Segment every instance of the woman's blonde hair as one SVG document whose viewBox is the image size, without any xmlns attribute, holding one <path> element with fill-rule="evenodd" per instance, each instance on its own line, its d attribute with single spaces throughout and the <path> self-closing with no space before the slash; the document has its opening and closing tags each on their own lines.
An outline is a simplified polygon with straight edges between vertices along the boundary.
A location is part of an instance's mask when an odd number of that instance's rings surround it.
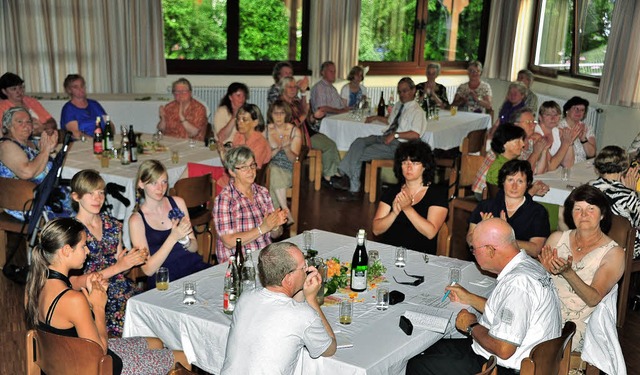
<svg viewBox="0 0 640 375">
<path fill-rule="evenodd" d="M 75 174 L 72 179 L 70 185 L 72 193 L 76 193 L 78 195 L 78 199 L 82 199 L 85 194 L 93 192 L 97 190 L 104 190 L 106 184 L 104 180 L 100 175 L 98 171 L 91 169 L 86 169 Z M 79 208 L 79 204 L 74 198 L 71 203 L 74 211 L 78 212 Z"/>
<path fill-rule="evenodd" d="M 144 197 L 144 189 L 141 189 L 138 185 L 139 181 L 144 184 L 155 183 L 162 175 L 167 174 L 167 170 L 161 162 L 157 160 L 146 160 L 139 167 L 136 179 L 136 205 L 133 211 L 138 211 L 140 198 Z"/>
</svg>

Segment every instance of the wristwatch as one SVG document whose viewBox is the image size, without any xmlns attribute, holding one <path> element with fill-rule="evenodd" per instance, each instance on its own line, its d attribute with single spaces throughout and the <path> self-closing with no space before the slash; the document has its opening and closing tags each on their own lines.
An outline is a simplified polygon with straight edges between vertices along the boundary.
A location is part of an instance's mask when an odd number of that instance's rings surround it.
<svg viewBox="0 0 640 375">
<path fill-rule="evenodd" d="M 467 327 L 466 332 L 468 336 L 471 336 L 473 328 L 478 325 L 479 325 L 479 322 L 476 322 L 472 323 Z"/>
<path fill-rule="evenodd" d="M 395 132 L 397 133 L 394 133 L 394 137 L 395 139 L 399 139 L 400 138 L 399 133 Z"/>
</svg>

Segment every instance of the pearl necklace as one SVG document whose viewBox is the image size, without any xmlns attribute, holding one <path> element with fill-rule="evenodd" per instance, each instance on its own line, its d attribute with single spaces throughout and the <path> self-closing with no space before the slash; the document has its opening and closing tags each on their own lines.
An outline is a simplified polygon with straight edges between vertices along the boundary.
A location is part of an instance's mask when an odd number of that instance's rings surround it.
<svg viewBox="0 0 640 375">
<path fill-rule="evenodd" d="M 587 246 L 581 246 L 577 243 L 579 242 L 578 237 L 578 232 L 576 232 L 575 237 L 576 244 L 577 248 L 576 251 L 578 252 L 582 252 L 582 250 L 588 247 L 592 246 L 592 244 L 591 244 Z M 595 244 L 599 243 L 602 238 L 603 238 L 604 234 L 603 232 L 600 232 L 600 236 L 598 238 L 594 243 Z"/>
</svg>

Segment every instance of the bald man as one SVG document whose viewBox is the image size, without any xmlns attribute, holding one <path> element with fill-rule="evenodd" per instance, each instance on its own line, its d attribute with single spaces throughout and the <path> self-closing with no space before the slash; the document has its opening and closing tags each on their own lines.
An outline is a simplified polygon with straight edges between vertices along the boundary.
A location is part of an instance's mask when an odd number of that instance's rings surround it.
<svg viewBox="0 0 640 375">
<path fill-rule="evenodd" d="M 561 336 L 560 302 L 550 277 L 540 264 L 518 248 L 513 230 L 506 221 L 496 218 L 479 222 L 472 236 L 472 251 L 481 269 L 497 274 L 497 285 L 488 299 L 469 292 L 459 285 L 444 288 L 451 291 L 449 296 L 452 301 L 469 305 L 481 314 L 479 319 L 472 313 L 464 309 L 459 312 L 456 319 L 456 328 L 468 335 L 468 339 L 443 339 L 422 353 L 410 360 L 407 367 L 407 374 L 470 374 L 480 372 L 483 365 L 492 354 L 498 358 L 498 374 L 514 374 L 519 372 L 521 360 L 529 355 L 530 350 L 538 343 Z"/>
</svg>

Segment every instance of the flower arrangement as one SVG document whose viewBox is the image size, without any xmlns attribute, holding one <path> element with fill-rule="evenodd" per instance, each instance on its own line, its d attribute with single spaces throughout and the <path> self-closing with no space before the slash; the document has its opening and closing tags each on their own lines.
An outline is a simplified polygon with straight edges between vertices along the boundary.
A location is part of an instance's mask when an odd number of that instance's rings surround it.
<svg viewBox="0 0 640 375">
<path fill-rule="evenodd" d="M 325 287 L 325 297 L 333 294 L 340 289 L 344 289 L 348 288 L 350 281 L 350 270 L 351 266 L 349 262 L 341 263 L 339 259 L 334 256 L 326 261 L 327 271 L 327 279 Z M 386 271 L 386 267 L 377 259 L 369 268 L 367 277 L 370 287 L 375 285 L 375 283 L 384 280 L 384 274 Z"/>
</svg>

